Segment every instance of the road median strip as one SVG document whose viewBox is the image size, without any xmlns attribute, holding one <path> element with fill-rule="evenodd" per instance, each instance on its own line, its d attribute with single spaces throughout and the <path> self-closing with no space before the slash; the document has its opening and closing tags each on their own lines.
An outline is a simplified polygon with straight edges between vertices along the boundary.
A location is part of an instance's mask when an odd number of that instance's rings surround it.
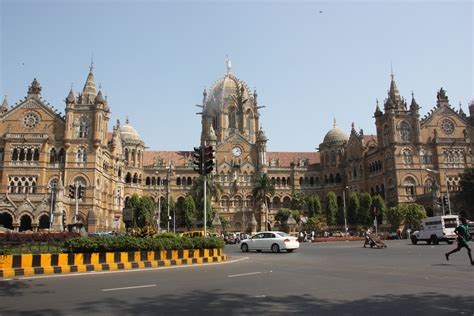
<svg viewBox="0 0 474 316">
<path fill-rule="evenodd" d="M 149 268 L 168 266 L 185 265 L 227 261 L 227 256 L 223 254 L 223 249 L 196 249 L 194 250 L 179 250 L 147 251 L 88 253 L 44 254 L 5 255 L 0 256 L 0 278 L 6 278 L 16 276 L 28 276 L 50 274 L 55 274 L 99 271 L 122 270 Z"/>
</svg>

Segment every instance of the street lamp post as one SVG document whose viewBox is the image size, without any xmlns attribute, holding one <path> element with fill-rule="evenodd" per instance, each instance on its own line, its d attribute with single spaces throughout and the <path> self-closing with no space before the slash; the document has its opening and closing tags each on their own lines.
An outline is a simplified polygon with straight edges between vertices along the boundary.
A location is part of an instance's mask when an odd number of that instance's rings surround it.
<svg viewBox="0 0 474 316">
<path fill-rule="evenodd" d="M 157 175 L 157 179 L 159 188 L 158 195 L 158 202 L 157 216 L 156 218 L 157 222 L 157 226 L 159 233 L 161 230 L 160 224 L 161 214 L 161 202 L 162 184 L 162 180 L 159 176 L 158 178 L 159 172 L 157 171 L 154 173 Z"/>
<path fill-rule="evenodd" d="M 344 219 L 345 231 L 346 235 L 348 233 L 348 229 L 346 215 L 346 202 L 345 191 L 350 187 L 346 186 L 343 190 L 343 211 Z"/>
<path fill-rule="evenodd" d="M 171 170 L 171 166 L 172 168 L 171 162 L 170 162 L 167 168 L 167 218 L 168 216 L 167 223 L 167 230 L 169 233 L 170 229 L 170 199 L 171 197 L 170 192 L 170 188 Z M 173 231 L 175 234 L 175 225 L 173 225 Z"/>
<path fill-rule="evenodd" d="M 451 209 L 449 193 L 449 187 L 446 175 L 446 171 L 445 173 L 446 189 L 447 190 L 446 194 L 447 198 L 448 208 L 449 215 L 451 215 Z M 432 169 L 426 168 L 425 170 L 432 173 L 440 174 L 441 177 L 441 175 L 440 171 Z M 443 214 L 444 216 L 444 202 L 442 198 L 441 197 L 441 202 Z M 441 184 L 441 180 L 440 178 L 440 182 Z"/>
</svg>

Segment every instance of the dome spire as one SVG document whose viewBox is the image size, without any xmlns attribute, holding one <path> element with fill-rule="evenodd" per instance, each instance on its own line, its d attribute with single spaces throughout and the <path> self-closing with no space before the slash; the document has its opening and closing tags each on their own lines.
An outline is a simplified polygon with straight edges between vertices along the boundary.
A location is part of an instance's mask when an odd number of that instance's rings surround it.
<svg viewBox="0 0 474 316">
<path fill-rule="evenodd" d="M 391 64 L 391 81 L 390 86 L 389 95 L 392 100 L 392 101 L 396 102 L 401 100 L 400 94 L 397 86 L 395 82 L 394 77 L 393 68 Z"/>
<path fill-rule="evenodd" d="M 333 128 L 336 128 L 336 119 L 334 116 L 333 121 Z"/>
<path fill-rule="evenodd" d="M 126 117 L 125 124 L 128 125 L 129 123 L 129 118 L 127 114 Z"/>
<path fill-rule="evenodd" d="M 229 55 L 226 55 L 226 59 L 227 75 L 233 74 L 232 73 L 232 68 L 231 61 L 228 56 Z"/>
</svg>

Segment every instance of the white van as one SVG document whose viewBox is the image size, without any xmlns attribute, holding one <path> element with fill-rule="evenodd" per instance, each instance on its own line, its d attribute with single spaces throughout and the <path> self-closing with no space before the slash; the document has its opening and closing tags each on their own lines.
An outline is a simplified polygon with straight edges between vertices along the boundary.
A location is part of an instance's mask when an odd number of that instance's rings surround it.
<svg viewBox="0 0 474 316">
<path fill-rule="evenodd" d="M 457 236 L 454 231 L 459 224 L 459 219 L 457 215 L 446 215 L 440 216 L 430 217 L 423 219 L 419 231 L 415 231 L 411 236 L 411 240 L 413 244 L 417 244 L 418 241 L 426 241 L 428 245 L 432 243 L 436 245 L 441 241 L 447 242 L 448 244 L 452 244 L 456 240 Z"/>
</svg>

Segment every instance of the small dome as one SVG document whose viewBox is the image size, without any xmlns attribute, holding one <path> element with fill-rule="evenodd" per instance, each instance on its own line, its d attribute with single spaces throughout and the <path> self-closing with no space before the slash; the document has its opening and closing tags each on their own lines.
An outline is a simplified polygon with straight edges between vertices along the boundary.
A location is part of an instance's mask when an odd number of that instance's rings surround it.
<svg viewBox="0 0 474 316">
<path fill-rule="evenodd" d="M 345 142 L 349 139 L 347 135 L 340 128 L 336 127 L 334 127 L 326 133 L 325 137 L 323 142 L 326 144 L 337 144 Z"/>
<path fill-rule="evenodd" d="M 128 140 L 137 141 L 141 141 L 141 138 L 139 134 L 136 130 L 136 129 L 132 127 L 129 123 L 128 118 L 126 121 L 126 124 L 120 127 L 120 133 L 122 140 L 126 141 Z"/>
</svg>

